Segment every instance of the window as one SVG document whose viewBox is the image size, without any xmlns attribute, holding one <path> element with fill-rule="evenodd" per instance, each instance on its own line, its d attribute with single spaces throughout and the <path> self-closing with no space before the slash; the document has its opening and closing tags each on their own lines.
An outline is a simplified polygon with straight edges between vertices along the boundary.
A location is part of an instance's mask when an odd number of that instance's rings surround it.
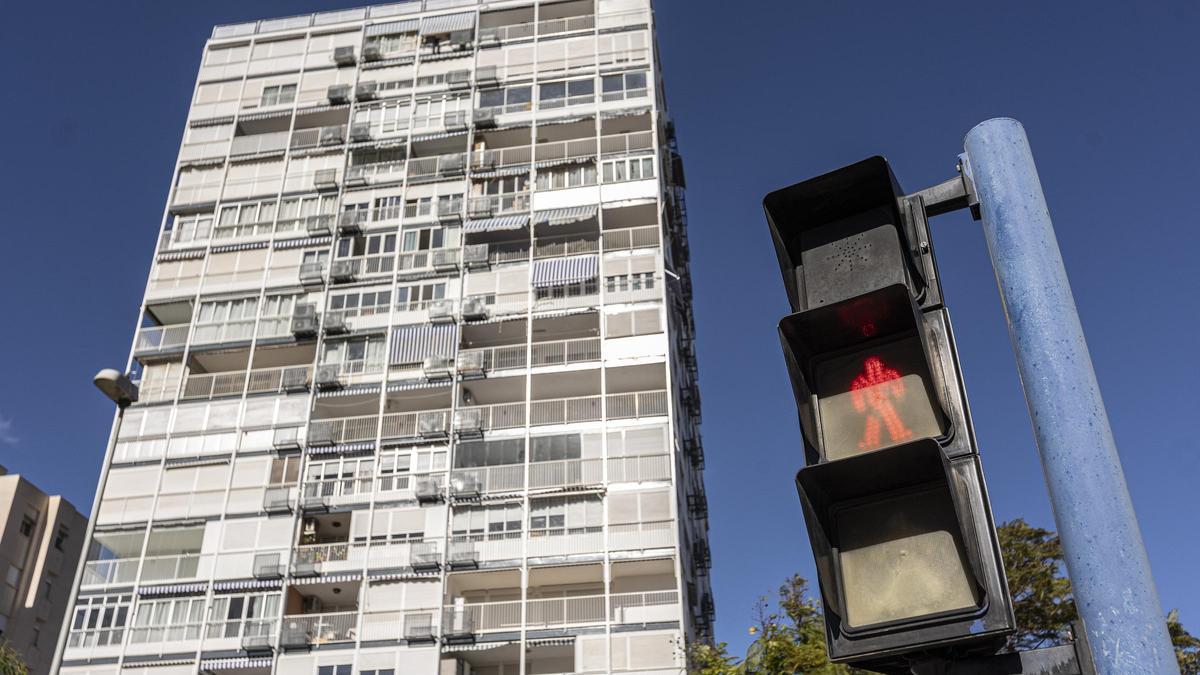
<svg viewBox="0 0 1200 675">
<path fill-rule="evenodd" d="M 589 162 L 571 165 L 565 165 L 537 170 L 537 189 L 542 190 L 558 189 L 591 185 L 596 184 L 596 169 L 594 163 Z"/>
<path fill-rule="evenodd" d="M 368 316 L 389 311 L 391 303 L 391 294 L 390 290 L 370 291 L 331 296 L 329 310 L 342 312 L 346 316 Z"/>
<path fill-rule="evenodd" d="M 379 221 L 397 218 L 401 215 L 402 209 L 406 209 L 406 204 L 402 197 L 398 196 L 376 198 L 374 202 L 374 213 L 373 220 Z"/>
<path fill-rule="evenodd" d="M 654 161 L 652 157 L 647 157 L 624 158 L 602 162 L 602 179 L 604 183 L 608 183 L 654 178 Z"/>
<path fill-rule="evenodd" d="M 71 633 L 68 642 L 68 647 L 84 647 L 118 645 L 122 643 L 130 607 L 133 595 L 81 596 L 76 601 Z"/>
<path fill-rule="evenodd" d="M 295 99 L 297 86 L 296 84 L 288 84 L 284 85 L 264 86 L 260 105 L 263 107 L 287 104 L 293 103 Z"/>
<path fill-rule="evenodd" d="M 521 504 L 507 504 L 493 507 L 470 507 L 456 508 L 452 518 L 452 535 L 472 541 L 487 539 L 519 538 L 522 526 Z"/>
<path fill-rule="evenodd" d="M 132 643 L 148 643 L 152 642 L 199 639 L 201 635 L 205 597 L 187 597 L 151 601 L 139 600 L 130 637 Z"/>
<path fill-rule="evenodd" d="M 422 228 L 413 230 L 406 230 L 403 234 L 401 251 L 406 252 L 423 251 L 433 249 L 440 249 L 444 247 L 445 233 L 442 228 Z"/>
<path fill-rule="evenodd" d="M 446 94 L 416 101 L 412 124 L 412 128 L 419 129 L 434 127 L 442 127 L 444 116 L 448 113 L 460 111 L 471 111 L 473 101 L 470 97 Z"/>
<path fill-rule="evenodd" d="M 20 582 L 21 569 L 11 564 L 8 567 L 5 580 L 8 585 L 16 588 Z"/>
<path fill-rule="evenodd" d="M 243 635 L 252 636 L 269 636 L 273 631 L 274 619 L 278 612 L 280 595 L 276 593 L 264 594 L 215 596 L 209 610 L 206 632 L 208 638 L 235 638 Z"/>
<path fill-rule="evenodd" d="M 539 109 L 548 109 L 590 103 L 594 100 L 595 88 L 593 78 L 553 82 L 539 85 Z"/>
<path fill-rule="evenodd" d="M 416 51 L 418 44 L 418 34 L 414 32 L 409 33 L 399 33 L 380 36 L 368 39 L 366 46 L 369 48 L 373 45 L 377 45 L 380 52 L 384 55 L 392 55 L 396 53 L 404 53 Z"/>
<path fill-rule="evenodd" d="M 360 271 L 364 274 L 370 274 L 389 273 L 393 270 L 395 261 L 393 255 L 396 250 L 397 234 L 373 234 L 371 235 L 340 238 L 336 246 L 336 259 L 342 259 L 362 257 L 366 258 L 365 263 Z"/>
<path fill-rule="evenodd" d="M 616 101 L 647 96 L 647 74 L 645 70 L 612 75 L 606 75 L 602 77 L 602 101 Z"/>
<path fill-rule="evenodd" d="M 454 456 L 454 465 L 455 469 L 518 464 L 524 462 L 524 449 L 525 443 L 523 439 L 503 439 L 488 441 L 473 441 L 459 443 Z"/>
<path fill-rule="evenodd" d="M 528 85 L 483 91 L 480 91 L 479 108 L 494 109 L 498 114 L 528 111 L 532 109 L 532 87 Z"/>
<path fill-rule="evenodd" d="M 64 550 L 63 546 L 69 535 L 69 530 L 65 527 L 60 527 L 57 532 L 53 544 L 54 548 L 61 551 Z"/>
<path fill-rule="evenodd" d="M 430 283 L 399 286 L 396 290 L 396 308 L 400 311 L 416 311 L 427 307 L 431 301 L 445 299 L 446 283 Z"/>
<path fill-rule="evenodd" d="M 536 462 L 571 459 L 579 459 L 582 455 L 582 440 L 580 434 L 567 434 L 561 435 L 536 437 L 532 438 L 532 461 Z"/>
<path fill-rule="evenodd" d="M 367 336 L 345 340 L 326 342 L 324 346 L 324 352 L 321 364 L 326 365 L 340 365 L 340 372 L 344 374 L 378 372 L 383 366 L 386 339 L 382 336 Z"/>
<path fill-rule="evenodd" d="M 339 664 L 337 665 L 324 665 L 318 667 L 318 675 L 352 675 L 352 666 L 349 664 Z"/>
<path fill-rule="evenodd" d="M 445 471 L 447 464 L 447 449 L 443 447 L 417 448 L 389 451 L 380 456 L 380 490 L 397 490 L 412 488 L 409 478 L 410 474 L 425 474 L 436 471 Z"/>
<path fill-rule="evenodd" d="M 599 532 L 603 522 L 602 501 L 597 497 L 565 497 L 561 498 L 541 499 L 532 502 L 530 508 L 529 537 L 556 536 L 593 532 Z"/>
<path fill-rule="evenodd" d="M 29 515 L 24 515 L 19 528 L 20 534 L 26 537 L 32 536 L 36 523 L 35 518 Z"/>
<path fill-rule="evenodd" d="M 216 238 L 220 239 L 271 233 L 275 218 L 277 203 L 274 199 L 265 201 L 230 205 L 221 207 L 215 232 Z"/>
<path fill-rule="evenodd" d="M 528 191 L 528 174 L 515 174 L 517 175 L 506 176 L 488 179 L 480 183 L 476 183 L 474 187 L 474 193 L 478 195 L 496 195 L 509 194 Z"/>
<path fill-rule="evenodd" d="M 580 297 L 597 294 L 597 280 L 593 278 L 588 280 L 572 284 L 549 287 L 540 287 L 536 289 L 536 296 L 537 300 L 543 300 L 558 299 L 570 297 Z"/>
<path fill-rule="evenodd" d="M 640 272 L 625 275 L 605 276 L 605 291 L 611 293 L 616 292 L 629 291 L 652 290 L 655 286 L 655 280 L 653 272 Z"/>
<path fill-rule="evenodd" d="M 271 460 L 269 483 L 271 485 L 286 485 L 295 484 L 299 477 L 300 461 L 301 458 L 296 456 L 288 456 L 286 457 L 275 457 Z"/>
<path fill-rule="evenodd" d="M 415 218 L 431 216 L 433 199 L 432 197 L 422 197 L 409 199 L 404 202 L 404 218 Z M 398 196 L 397 198 L 387 198 L 390 199 L 395 199 L 399 200 Z"/>
<path fill-rule="evenodd" d="M 332 495 L 350 495 L 370 491 L 375 469 L 375 458 L 344 458 L 321 462 L 313 462 L 307 465 L 305 494 L 325 496 Z"/>
<path fill-rule="evenodd" d="M 207 241 L 212 231 L 213 216 L 210 212 L 205 214 L 177 215 L 169 232 L 170 242 L 176 244 Z"/>
<path fill-rule="evenodd" d="M 281 201 L 279 209 L 279 222 L 277 231 L 284 232 L 299 229 L 304 222 L 310 217 L 320 215 L 330 215 L 336 213 L 336 207 L 337 199 L 336 195 L 312 195 L 312 196 L 288 198 Z"/>
</svg>

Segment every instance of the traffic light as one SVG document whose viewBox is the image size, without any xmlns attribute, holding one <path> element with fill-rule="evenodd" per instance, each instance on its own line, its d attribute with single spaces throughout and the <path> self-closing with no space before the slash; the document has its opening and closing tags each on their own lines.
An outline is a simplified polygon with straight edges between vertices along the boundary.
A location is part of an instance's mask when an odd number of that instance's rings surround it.
<svg viewBox="0 0 1200 675">
<path fill-rule="evenodd" d="M 909 663 L 931 656 L 990 652 L 1001 646 L 1015 626 L 948 315 L 945 310 L 921 195 L 905 196 L 885 159 L 877 156 L 769 194 L 763 201 L 793 314 L 780 321 L 779 332 L 799 413 L 806 466 L 798 472 L 796 482 L 816 562 L 831 660 L 887 672 L 909 672 Z"/>
</svg>

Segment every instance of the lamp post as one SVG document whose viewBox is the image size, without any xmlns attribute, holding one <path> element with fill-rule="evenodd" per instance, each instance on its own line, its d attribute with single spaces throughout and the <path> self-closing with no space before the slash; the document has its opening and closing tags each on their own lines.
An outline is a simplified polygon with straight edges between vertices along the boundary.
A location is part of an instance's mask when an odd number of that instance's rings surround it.
<svg viewBox="0 0 1200 675">
<path fill-rule="evenodd" d="M 92 539 L 101 498 L 107 481 L 107 468 L 110 464 L 123 419 L 124 412 L 127 407 L 138 400 L 138 387 L 128 376 L 114 369 L 103 369 L 94 376 L 93 383 L 104 395 L 117 405 L 118 409 L 116 420 L 112 428 L 105 455 L 100 481 L 97 487 L 76 572 L 72 585 L 50 672 L 55 673 L 59 672 L 73 618 L 73 610 L 78 596 L 79 586 L 86 567 L 88 553 Z"/>
</svg>

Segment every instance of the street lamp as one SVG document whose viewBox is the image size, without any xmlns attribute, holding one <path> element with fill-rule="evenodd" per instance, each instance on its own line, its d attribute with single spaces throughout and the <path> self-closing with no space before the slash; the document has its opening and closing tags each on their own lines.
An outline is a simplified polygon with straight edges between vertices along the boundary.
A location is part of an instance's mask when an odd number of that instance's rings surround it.
<svg viewBox="0 0 1200 675">
<path fill-rule="evenodd" d="M 110 368 L 99 371 L 93 378 L 93 384 L 109 399 L 117 405 L 118 409 L 116 421 L 111 431 L 100 480 L 95 495 L 77 567 L 51 667 L 50 673 L 59 673 L 73 617 L 73 611 L 78 595 L 79 585 L 86 567 L 87 560 L 101 498 L 107 481 L 107 468 L 110 464 L 119 433 L 125 409 L 138 400 L 139 388 L 127 375 L 115 369 Z"/>
</svg>

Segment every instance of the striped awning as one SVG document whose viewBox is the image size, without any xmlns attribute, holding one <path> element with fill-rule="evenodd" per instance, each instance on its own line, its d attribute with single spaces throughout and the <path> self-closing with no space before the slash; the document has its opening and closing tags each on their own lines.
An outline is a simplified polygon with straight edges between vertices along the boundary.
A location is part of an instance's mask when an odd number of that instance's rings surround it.
<svg viewBox="0 0 1200 675">
<path fill-rule="evenodd" d="M 361 574 L 357 573 L 349 573 L 347 574 L 338 574 L 293 578 L 290 582 L 291 585 L 305 585 L 335 583 L 344 583 L 361 580 Z"/>
<path fill-rule="evenodd" d="M 211 253 L 219 253 L 268 248 L 269 242 L 263 241 L 261 242 L 254 242 L 238 244 L 232 244 L 212 247 Z"/>
<path fill-rule="evenodd" d="M 365 29 L 365 36 L 370 38 L 374 36 L 417 32 L 419 28 L 419 23 L 417 19 L 413 19 L 368 25 Z"/>
<path fill-rule="evenodd" d="M 462 13 L 452 14 L 423 18 L 420 31 L 421 35 L 442 34 L 458 31 L 474 29 L 476 12 L 464 12 Z"/>
<path fill-rule="evenodd" d="M 391 365 L 418 363 L 431 356 L 451 357 L 454 353 L 458 338 L 457 326 L 453 324 L 434 324 L 432 325 L 410 325 L 398 327 L 393 330 L 390 360 Z"/>
<path fill-rule="evenodd" d="M 159 659 L 151 659 L 140 661 L 132 661 L 127 658 L 122 665 L 123 669 L 162 667 L 185 665 L 190 665 L 194 663 L 193 658 Z"/>
<path fill-rule="evenodd" d="M 194 128 L 210 126 L 216 126 L 231 123 L 235 120 L 233 115 L 226 115 L 224 116 L 205 118 L 193 120 L 189 122 L 189 126 Z"/>
<path fill-rule="evenodd" d="M 225 464 L 229 464 L 231 459 L 229 453 L 222 456 L 208 457 L 198 457 L 182 459 L 169 459 L 165 461 L 166 468 L 179 468 L 210 465 Z"/>
<path fill-rule="evenodd" d="M 506 641 L 482 642 L 478 642 L 469 644 L 453 645 L 447 645 L 443 646 L 443 652 L 463 652 L 486 651 L 513 645 L 519 644 L 519 641 L 505 640 Z"/>
<path fill-rule="evenodd" d="M 568 157 L 548 159 L 538 161 L 534 164 L 535 168 L 547 168 L 557 166 L 590 162 L 594 162 L 596 158 L 590 155 L 584 156 Z"/>
<path fill-rule="evenodd" d="M 558 258 L 535 261 L 532 281 L 533 287 L 540 288 L 557 286 L 575 283 L 595 278 L 598 274 L 598 257 L 594 255 L 584 255 Z"/>
<path fill-rule="evenodd" d="M 392 393 L 415 390 L 448 387 L 450 381 L 438 381 L 414 380 L 410 381 L 392 383 L 387 386 L 387 392 Z"/>
<path fill-rule="evenodd" d="M 160 262 L 178 261 L 192 259 L 197 259 L 205 257 L 205 250 L 203 248 L 184 251 L 171 252 L 158 255 L 156 259 Z"/>
<path fill-rule="evenodd" d="M 200 583 L 173 584 L 139 587 L 138 592 L 139 596 L 156 596 L 179 595 L 187 595 L 203 593 L 207 590 L 208 585 L 205 581 Z"/>
<path fill-rule="evenodd" d="M 374 441 L 362 441 L 364 442 L 346 443 L 329 446 L 319 446 L 308 448 L 308 455 L 313 456 L 323 456 L 339 454 L 355 454 L 359 453 L 372 452 L 375 447 Z"/>
<path fill-rule="evenodd" d="M 214 582 L 213 587 L 214 592 L 231 592 L 251 590 L 274 589 L 282 586 L 282 579 L 246 579 L 241 580 Z"/>
<path fill-rule="evenodd" d="M 536 212 L 533 217 L 534 225 L 546 224 L 551 226 L 569 224 L 588 220 L 595 217 L 598 211 L 598 205 L 591 205 L 570 207 Z"/>
<path fill-rule="evenodd" d="M 496 177 L 522 174 L 529 173 L 530 167 L 527 163 L 523 165 L 502 167 L 490 170 L 473 171 L 472 176 L 476 178 Z"/>
<path fill-rule="evenodd" d="M 607 111 L 602 113 L 602 119 L 608 119 L 642 115 L 650 112 L 650 107 L 639 107 L 637 108 L 631 108 Z"/>
<path fill-rule="evenodd" d="M 515 230 L 520 229 L 527 226 L 529 221 L 529 215 L 512 215 L 500 217 L 480 220 L 469 220 L 464 224 L 463 233 L 469 233 Z"/>
<path fill-rule="evenodd" d="M 238 120 L 239 122 L 263 120 L 289 117 L 293 114 L 291 109 L 284 110 L 258 113 L 244 114 L 239 115 Z"/>
<path fill-rule="evenodd" d="M 380 384 L 368 384 L 333 390 L 317 391 L 317 398 L 321 399 L 328 398 L 336 398 L 360 395 L 367 395 L 378 394 L 380 390 Z"/>
<path fill-rule="evenodd" d="M 410 137 L 410 142 L 415 142 L 444 139 L 459 136 L 464 136 L 468 133 L 466 129 L 460 129 L 462 130 L 437 132 Z"/>
<path fill-rule="evenodd" d="M 227 658 L 205 659 L 200 662 L 200 670 L 215 671 L 260 668 L 271 668 L 273 660 L 271 657 L 238 657 L 236 658 Z"/>
<path fill-rule="evenodd" d="M 570 637 L 536 639 L 531 639 L 526 641 L 526 646 L 531 647 L 556 646 L 569 646 L 574 644 L 575 639 L 573 636 Z"/>
<path fill-rule="evenodd" d="M 594 119 L 594 115 L 578 115 L 539 120 L 537 122 L 537 126 L 540 127 L 575 123 Z"/>
<path fill-rule="evenodd" d="M 321 246 L 330 244 L 332 240 L 332 236 L 324 236 L 320 237 L 310 237 L 306 238 L 277 241 L 273 244 L 275 249 L 291 249 L 312 246 Z"/>
</svg>

